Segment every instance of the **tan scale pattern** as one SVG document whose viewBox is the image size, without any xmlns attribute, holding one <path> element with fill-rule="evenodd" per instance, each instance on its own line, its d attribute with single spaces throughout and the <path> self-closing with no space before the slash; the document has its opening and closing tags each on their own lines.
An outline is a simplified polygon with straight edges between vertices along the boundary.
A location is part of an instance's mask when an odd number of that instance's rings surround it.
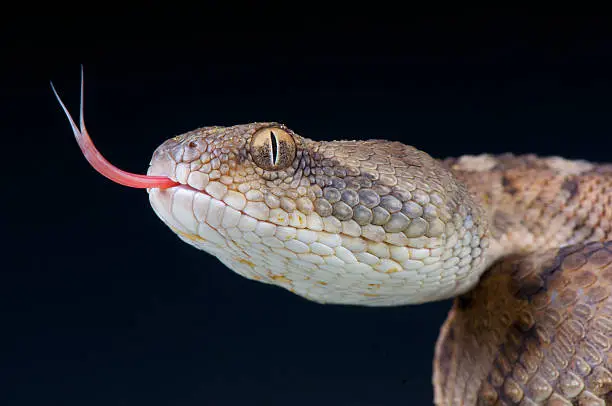
<svg viewBox="0 0 612 406">
<path fill-rule="evenodd" d="M 524 253 L 588 241 L 612 241 L 612 173 L 609 167 L 580 161 L 571 161 L 556 157 L 548 158 L 539 158 L 535 156 L 515 156 L 508 154 L 503 156 L 494 157 L 486 155 L 475 157 L 464 156 L 458 159 L 447 159 L 444 163 L 460 181 L 466 185 L 477 201 L 486 211 L 494 240 L 498 243 L 503 255 L 520 252 Z"/>
<path fill-rule="evenodd" d="M 491 225 L 494 249 L 503 258 L 487 272 L 476 289 L 457 299 L 441 332 L 436 350 L 434 381 L 436 404 L 443 405 L 541 405 L 598 405 L 611 404 L 610 346 L 612 342 L 610 264 L 612 255 L 602 243 L 611 240 L 612 202 L 612 180 L 610 166 L 562 159 L 507 155 L 495 157 L 486 155 L 448 159 L 443 162 L 467 187 L 486 212 Z M 584 246 L 578 243 L 592 242 Z"/>
<path fill-rule="evenodd" d="M 612 244 L 588 243 L 502 261 L 491 268 L 474 290 L 458 298 L 443 328 L 437 345 L 435 363 L 436 405 L 603 405 L 612 403 L 612 359 L 610 349 L 612 342 Z"/>
</svg>

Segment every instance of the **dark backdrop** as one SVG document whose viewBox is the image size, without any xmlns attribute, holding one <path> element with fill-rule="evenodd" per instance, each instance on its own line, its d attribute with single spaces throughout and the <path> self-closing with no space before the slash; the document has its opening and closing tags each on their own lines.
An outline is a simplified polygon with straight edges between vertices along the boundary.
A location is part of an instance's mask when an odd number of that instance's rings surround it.
<svg viewBox="0 0 612 406">
<path fill-rule="evenodd" d="M 121 18 L 102 10 L 83 17 L 10 19 L 2 26 L 2 74 L 1 81 L 3 261 L 0 272 L 0 405 L 359 405 L 432 404 L 431 365 L 435 340 L 451 301 L 396 308 L 367 308 L 315 305 L 278 288 L 242 279 L 211 257 L 183 243 L 154 216 L 144 191 L 123 188 L 96 174 L 82 157 L 47 82 L 52 79 L 71 110 L 78 114 L 79 64 L 85 64 L 87 125 L 99 149 L 119 168 L 144 173 L 153 149 L 167 138 L 198 127 L 272 120 L 283 122 L 302 135 L 313 139 L 380 138 L 401 140 L 439 157 L 486 152 L 536 153 L 611 162 L 612 37 L 608 18 L 514 18 L 471 13 L 450 17 L 405 17 L 390 9 L 369 18 L 348 15 L 333 18 L 286 12 L 282 15 L 260 15 L 253 6 L 244 13 L 222 13 L 215 8 L 189 16 L 152 20 L 139 11 Z"/>
</svg>

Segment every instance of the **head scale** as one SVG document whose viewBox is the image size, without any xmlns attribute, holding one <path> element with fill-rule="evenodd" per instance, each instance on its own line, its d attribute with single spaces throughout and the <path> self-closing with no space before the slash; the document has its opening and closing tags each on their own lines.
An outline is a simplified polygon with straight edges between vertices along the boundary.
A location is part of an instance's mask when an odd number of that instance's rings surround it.
<svg viewBox="0 0 612 406">
<path fill-rule="evenodd" d="M 483 256 L 480 240 L 486 232 L 479 213 L 460 201 L 464 191 L 429 155 L 403 144 L 379 140 L 363 141 L 317 142 L 301 137 L 288 128 L 278 123 L 255 123 L 230 127 L 205 127 L 168 140 L 155 151 L 148 174 L 168 177 L 183 185 L 165 190 L 149 189 L 150 201 L 157 215 L 186 242 L 212 254 L 234 271 L 248 278 L 280 286 L 314 301 L 351 304 L 384 305 L 412 303 L 450 296 L 474 283 L 477 277 L 467 272 L 481 265 Z M 441 284 L 441 272 L 448 258 L 448 280 Z M 459 280 L 454 276 L 461 271 L 467 276 Z M 463 248 L 464 259 L 455 259 Z"/>
<path fill-rule="evenodd" d="M 127 186 L 147 188 L 153 210 L 182 240 L 215 256 L 232 270 L 248 278 L 283 287 L 316 302 L 380 306 L 414 303 L 443 299 L 464 292 L 475 285 L 486 266 L 484 259 L 488 244 L 487 225 L 480 207 L 474 203 L 463 185 L 455 181 L 450 172 L 424 152 L 400 143 L 380 140 L 317 142 L 301 137 L 283 125 L 276 123 L 257 123 L 227 127 L 205 127 L 167 140 L 154 152 L 147 175 L 132 174 L 113 167 L 95 148 L 84 125 L 82 100 L 80 127 L 76 125 L 58 96 L 82 151 L 94 168 L 109 179 Z"/>
</svg>

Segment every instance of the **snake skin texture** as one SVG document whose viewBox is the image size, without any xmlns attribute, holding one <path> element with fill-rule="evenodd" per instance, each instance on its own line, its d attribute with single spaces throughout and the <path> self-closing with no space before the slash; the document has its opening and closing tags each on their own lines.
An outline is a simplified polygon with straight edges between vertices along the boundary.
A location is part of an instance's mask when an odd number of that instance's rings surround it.
<svg viewBox="0 0 612 406">
<path fill-rule="evenodd" d="M 166 189 L 148 188 L 151 205 L 160 218 L 184 241 L 211 254 L 241 276 L 282 287 L 315 302 L 376 306 L 413 304 L 455 297 L 455 302 L 437 342 L 433 381 L 436 405 L 612 405 L 612 244 L 605 242 L 612 239 L 612 167 L 554 157 L 480 155 L 438 160 L 411 146 L 382 140 L 317 142 L 301 137 L 280 123 L 255 123 L 230 127 L 206 127 L 169 139 L 155 151 L 147 174 L 168 177 L 182 185 Z"/>
<path fill-rule="evenodd" d="M 596 165 L 587 162 L 529 156 L 508 156 L 468 156 L 443 162 L 470 191 L 486 212 L 490 221 L 493 239 L 503 252 L 503 257 L 486 272 L 475 289 L 457 298 L 438 339 L 434 364 L 435 402 L 439 405 L 612 405 L 612 242 L 612 174 L 610 165 Z"/>
<path fill-rule="evenodd" d="M 454 180 L 450 172 L 425 153 L 397 142 L 363 141 L 315 142 L 299 136 L 279 124 L 263 123 L 223 128 L 204 128 L 177 137 L 161 145 L 154 154 L 148 174 L 168 176 L 186 186 L 167 189 L 150 189 L 150 201 L 155 211 L 183 240 L 214 255 L 231 269 L 248 278 L 280 286 L 316 302 L 379 306 L 418 303 L 452 297 L 471 288 L 485 269 L 485 260 L 490 241 L 484 214 L 463 185 Z M 290 133 L 297 145 L 295 157 L 287 168 L 271 171 L 265 170 L 255 164 L 249 147 L 253 134 L 267 128 Z"/>
<path fill-rule="evenodd" d="M 610 351 L 612 328 L 612 243 L 595 243 L 579 244 L 499 262 L 488 271 L 475 289 L 457 299 L 442 329 L 436 349 L 434 375 L 436 405 L 603 405 L 612 403 L 612 359 Z"/>
</svg>

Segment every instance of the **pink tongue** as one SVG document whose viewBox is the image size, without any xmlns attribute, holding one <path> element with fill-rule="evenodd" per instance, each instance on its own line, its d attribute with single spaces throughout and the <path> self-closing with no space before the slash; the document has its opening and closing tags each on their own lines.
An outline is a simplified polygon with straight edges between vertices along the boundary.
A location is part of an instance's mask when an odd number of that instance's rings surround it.
<svg viewBox="0 0 612 406">
<path fill-rule="evenodd" d="M 163 189 L 179 185 L 179 183 L 162 176 L 151 176 L 135 174 L 124 171 L 116 167 L 106 160 L 95 147 L 85 127 L 83 115 L 83 90 L 84 86 L 83 75 L 83 71 L 81 68 L 81 91 L 80 114 L 80 130 L 76 125 L 70 114 L 52 84 L 51 85 L 53 91 L 56 97 L 64 111 L 70 123 L 80 149 L 91 166 L 101 174 L 111 180 L 122 185 L 137 188 L 159 188 Z"/>
</svg>

